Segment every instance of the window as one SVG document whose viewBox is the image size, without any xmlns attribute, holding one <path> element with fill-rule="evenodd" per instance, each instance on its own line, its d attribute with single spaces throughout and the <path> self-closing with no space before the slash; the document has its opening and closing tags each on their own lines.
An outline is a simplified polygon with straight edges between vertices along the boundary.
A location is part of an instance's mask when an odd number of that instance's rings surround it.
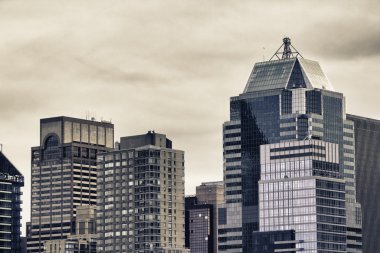
<svg viewBox="0 0 380 253">
<path fill-rule="evenodd" d="M 85 234 L 85 222 L 79 222 L 79 234 Z"/>
</svg>

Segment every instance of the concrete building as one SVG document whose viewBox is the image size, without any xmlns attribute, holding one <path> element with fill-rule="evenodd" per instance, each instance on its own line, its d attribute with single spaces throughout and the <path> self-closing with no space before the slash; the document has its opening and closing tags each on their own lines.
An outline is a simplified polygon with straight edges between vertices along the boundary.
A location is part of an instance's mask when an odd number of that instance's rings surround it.
<svg viewBox="0 0 380 253">
<path fill-rule="evenodd" d="M 21 245 L 22 243 L 20 235 L 21 221 L 21 198 L 22 192 L 20 188 L 24 186 L 24 177 L 17 169 L 0 150 L 0 252 L 21 253 Z"/>
<path fill-rule="evenodd" d="M 104 152 L 114 148 L 114 125 L 108 122 L 98 122 L 94 120 L 87 120 L 65 117 L 56 117 L 52 118 L 40 119 L 40 145 L 32 148 L 32 165 L 31 174 L 32 178 L 31 193 L 31 221 L 28 227 L 27 249 L 28 253 L 44 251 L 44 242 L 58 240 L 64 240 L 76 233 L 75 222 L 77 214 L 77 208 L 83 205 L 96 205 L 96 182 L 97 176 L 96 157 L 99 152 Z"/>
<path fill-rule="evenodd" d="M 355 148 L 355 159 L 356 173 L 355 175 L 357 187 L 357 198 L 362 207 L 363 219 L 363 252 L 368 253 L 377 253 L 380 248 L 380 240 L 378 240 L 380 233 L 380 184 L 379 186 L 380 178 L 380 120 L 372 119 L 354 115 L 347 115 L 348 119 L 354 122 Z M 349 238 L 353 240 L 359 240 L 359 238 Z"/>
<path fill-rule="evenodd" d="M 77 214 L 75 220 L 75 234 L 69 235 L 66 239 L 46 241 L 44 243 L 44 253 L 96 253 L 96 228 L 95 211 L 97 207 L 93 206 L 84 205 L 77 207 Z"/>
<path fill-rule="evenodd" d="M 326 252 L 361 252 L 361 206 L 356 200 L 355 171 L 355 148 L 353 136 L 353 122 L 346 119 L 344 94 L 335 91 L 318 62 L 305 59 L 292 47 L 289 38 L 284 38 L 283 45 L 269 61 L 256 63 L 249 78 L 243 93 L 230 99 L 230 120 L 223 124 L 225 204 L 218 209 L 219 231 L 219 252 L 253 252 L 252 234 L 256 231 L 295 230 L 295 239 L 306 243 L 295 245 L 309 253 Z M 284 206 L 272 206 L 289 198 L 283 194 L 291 194 L 284 187 L 303 190 L 311 196 L 296 196 L 294 204 L 290 205 L 290 209 L 306 205 L 314 216 L 284 213 Z M 329 152 L 338 151 L 332 159 Z M 289 171 L 300 173 L 290 175 Z M 269 154 L 269 160 L 263 160 Z M 289 182 L 298 181 L 294 185 Z"/>
<path fill-rule="evenodd" d="M 184 192 L 184 152 L 172 148 L 172 142 L 165 135 L 152 132 L 146 134 L 128 137 L 122 137 L 119 145 L 120 150 L 98 154 L 98 194 L 97 221 L 98 237 L 97 241 L 98 247 L 98 252 L 103 253 L 127 252 L 142 253 L 150 252 L 179 253 L 185 252 L 185 229 L 184 218 L 185 213 Z"/>
</svg>

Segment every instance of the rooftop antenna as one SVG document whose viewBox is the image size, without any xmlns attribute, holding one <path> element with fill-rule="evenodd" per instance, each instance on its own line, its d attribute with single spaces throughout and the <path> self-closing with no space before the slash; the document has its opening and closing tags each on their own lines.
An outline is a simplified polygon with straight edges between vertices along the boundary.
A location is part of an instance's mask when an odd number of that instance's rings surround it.
<svg viewBox="0 0 380 253">
<path fill-rule="evenodd" d="M 284 50 L 282 55 L 282 59 L 287 59 L 291 57 L 292 53 L 291 46 L 290 48 L 291 44 L 291 41 L 289 37 L 285 37 L 283 40 Z"/>
<path fill-rule="evenodd" d="M 291 44 L 291 40 L 289 37 L 285 37 L 284 36 L 282 45 L 280 47 L 270 59 L 269 61 L 276 60 L 288 59 L 300 56 L 300 57 L 304 58 L 303 57 Z M 283 48 L 283 51 L 280 50 Z"/>
</svg>

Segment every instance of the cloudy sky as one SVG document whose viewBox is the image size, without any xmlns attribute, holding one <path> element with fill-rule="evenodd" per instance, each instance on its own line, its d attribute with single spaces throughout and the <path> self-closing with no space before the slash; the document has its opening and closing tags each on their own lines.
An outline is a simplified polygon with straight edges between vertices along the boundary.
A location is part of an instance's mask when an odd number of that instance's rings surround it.
<svg viewBox="0 0 380 253">
<path fill-rule="evenodd" d="M 282 37 L 291 36 L 293 45 L 307 58 L 319 61 L 337 91 L 343 92 L 347 98 L 347 112 L 380 119 L 380 82 L 378 77 L 380 68 L 380 5 L 377 0 L 269 0 L 265 1 L 197 0 L 168 1 L 148 0 L 135 1 L 123 0 L 32 0 L 0 0 L 0 141 L 3 145 L 3 151 L 24 174 L 27 182 L 24 191 L 24 222 L 30 219 L 30 148 L 39 144 L 39 118 L 63 115 L 84 118 L 89 111 L 99 119 L 111 120 L 115 125 L 116 137 L 143 133 L 149 130 L 165 133 L 173 140 L 174 148 L 186 150 L 186 194 L 194 194 L 195 186 L 204 181 L 222 180 L 222 123 L 229 118 L 229 98 L 242 92 L 254 63 L 269 58 L 281 44 Z"/>
</svg>

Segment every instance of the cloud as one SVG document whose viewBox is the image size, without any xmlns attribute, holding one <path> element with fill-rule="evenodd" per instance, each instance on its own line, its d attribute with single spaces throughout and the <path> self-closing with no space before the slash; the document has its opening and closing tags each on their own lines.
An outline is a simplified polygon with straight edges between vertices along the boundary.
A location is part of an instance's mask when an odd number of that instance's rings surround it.
<svg viewBox="0 0 380 253">
<path fill-rule="evenodd" d="M 213 181 L 222 179 L 222 123 L 229 119 L 229 98 L 242 92 L 254 63 L 270 57 L 280 45 L 284 35 L 290 36 L 295 47 L 307 58 L 319 60 L 337 89 L 347 94 L 349 108 L 355 108 L 355 113 L 365 112 L 376 117 L 375 105 L 378 98 L 364 91 L 378 89 L 377 71 L 373 66 L 379 66 L 379 4 L 370 0 L 356 1 L 352 0 L 342 1 L 293 0 L 247 1 L 212 0 L 208 1 L 184 1 L 164 0 L 160 1 L 104 0 L 53 1 L 43 0 L 25 1 L 0 1 L 0 116 L 4 119 L 1 124 L 0 141 L 6 144 L 7 155 L 29 178 L 30 162 L 30 147 L 38 144 L 38 126 L 40 118 L 62 115 L 84 118 L 86 111 L 96 112 L 97 118 L 112 119 L 115 124 L 116 136 L 138 134 L 153 129 L 168 135 L 175 147 L 186 151 L 186 193 L 193 193 L 196 185 L 205 180 Z M 29 220 L 28 205 L 30 197 L 27 184 L 24 197 L 24 220 Z M 355 96 L 358 82 L 366 99 L 365 103 Z M 360 63 L 360 68 L 352 66 Z"/>
</svg>

